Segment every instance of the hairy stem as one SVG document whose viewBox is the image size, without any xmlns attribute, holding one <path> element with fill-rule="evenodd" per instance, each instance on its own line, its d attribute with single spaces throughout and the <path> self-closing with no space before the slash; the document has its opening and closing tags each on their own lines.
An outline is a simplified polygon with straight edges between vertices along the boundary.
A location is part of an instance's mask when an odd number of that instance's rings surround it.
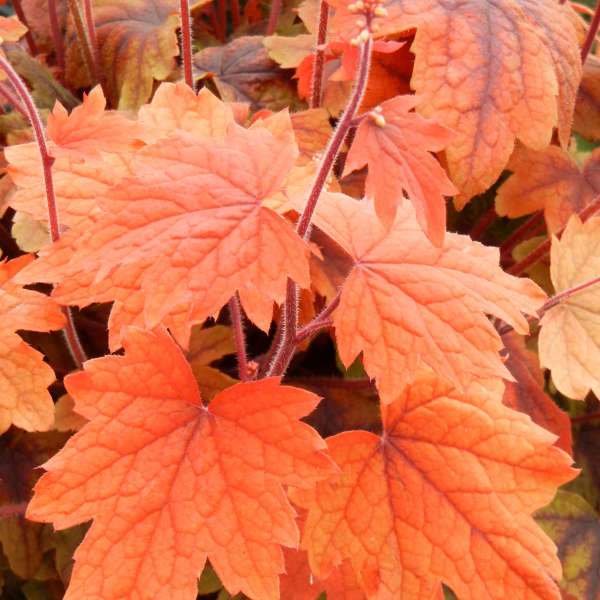
<svg viewBox="0 0 600 600">
<path fill-rule="evenodd" d="M 361 45 L 360 54 L 360 60 L 354 90 L 349 102 L 325 150 L 306 202 L 303 212 L 296 226 L 297 233 L 302 237 L 306 237 L 318 201 L 345 137 L 352 125 L 355 113 L 359 106 L 365 91 L 369 73 L 372 42 L 372 38 L 370 34 L 367 41 Z"/>
<path fill-rule="evenodd" d="M 593 17 L 589 26 L 588 32 L 581 51 L 581 58 L 583 64 L 585 61 L 590 52 L 600 25 L 600 2 L 597 2 Z"/>
<path fill-rule="evenodd" d="M 56 242 L 60 237 L 60 230 L 58 212 L 52 174 L 52 165 L 55 159 L 49 154 L 42 123 L 32 98 L 27 88 L 12 66 L 4 56 L 0 55 L 0 67 L 5 73 L 19 95 L 26 110 L 28 118 L 31 124 L 40 153 L 44 183 L 46 195 L 51 241 Z M 79 369 L 87 358 L 82 348 L 72 319 L 71 312 L 68 307 L 60 307 L 66 318 L 67 324 L 64 331 L 72 355 Z"/>
<path fill-rule="evenodd" d="M 311 89 L 310 108 L 316 108 L 320 106 L 321 102 L 323 77 L 324 55 L 323 45 L 326 41 L 328 21 L 329 6 L 325 0 L 321 0 L 320 5 L 318 29 L 312 76 Z"/>
<path fill-rule="evenodd" d="M 275 32 L 278 20 L 281 12 L 282 0 L 272 0 L 271 7 L 267 29 L 266 34 L 268 36 L 273 35 Z"/>
<path fill-rule="evenodd" d="M 548 299 L 538 312 L 540 318 L 547 311 L 558 304 L 563 300 L 600 282 L 600 276 L 599 276 L 558 293 Z"/>
<path fill-rule="evenodd" d="M 239 379 L 246 382 L 249 378 L 248 364 L 247 362 L 245 338 L 243 326 L 243 319 L 239 299 L 237 292 L 229 301 L 229 309 L 233 328 L 238 364 Z"/>
<path fill-rule="evenodd" d="M 372 36 L 369 31 L 366 41 L 360 45 L 360 60 L 354 90 L 347 106 L 325 151 L 310 191 L 305 207 L 296 227 L 296 231 L 300 237 L 308 238 L 310 224 L 318 201 L 342 144 L 351 126 L 355 113 L 359 106 L 365 91 L 369 72 L 372 43 Z M 296 337 L 298 317 L 297 287 L 292 281 L 288 280 L 286 300 L 284 307 L 284 315 L 281 326 L 282 332 L 279 345 L 275 353 L 267 373 L 270 376 L 282 375 L 286 370 L 297 346 Z"/>
<path fill-rule="evenodd" d="M 20 1 L 21 0 L 12 0 L 12 4 L 16 14 L 20 22 L 28 28 L 27 32 L 25 34 L 25 38 L 31 54 L 32 56 L 36 56 L 38 53 L 37 45 L 30 29 Z"/>
<path fill-rule="evenodd" d="M 180 8 L 182 24 L 181 35 L 183 62 L 185 82 L 190 88 L 194 89 L 193 75 L 192 70 L 192 41 L 190 21 L 190 17 L 189 0 L 180 0 Z"/>
<path fill-rule="evenodd" d="M 60 73 L 60 80 L 64 85 L 65 79 L 66 67 L 64 46 L 62 36 L 59 27 L 56 0 L 48 0 L 48 10 L 51 34 L 56 55 L 57 62 Z"/>
<path fill-rule="evenodd" d="M 313 335 L 321 329 L 332 325 L 332 321 L 330 317 L 339 304 L 341 296 L 341 289 L 328 305 L 309 323 L 296 332 L 295 342 L 296 346 L 309 337 Z"/>
<path fill-rule="evenodd" d="M 519 275 L 526 271 L 531 266 L 537 262 L 548 253 L 551 247 L 551 238 L 548 238 L 534 250 L 520 261 L 514 264 L 507 272 L 514 275 Z M 589 205 L 578 213 L 578 215 L 582 221 L 584 221 L 600 209 L 600 196 L 597 196 Z M 555 234 L 557 238 L 560 238 L 565 228 L 563 227 L 560 231 Z"/>
<path fill-rule="evenodd" d="M 15 93 L 13 91 L 5 82 L 0 82 L 0 94 L 5 97 L 8 102 L 20 113 L 26 118 L 28 118 L 28 115 L 26 109 Z"/>
<path fill-rule="evenodd" d="M 87 37 L 86 32 L 79 5 L 77 0 L 68 0 L 70 11 L 74 21 L 83 54 L 84 61 L 87 69 L 91 77 L 94 77 L 95 71 L 94 62 L 90 45 L 90 43 Z"/>
<path fill-rule="evenodd" d="M 84 6 L 86 23 L 90 46 L 93 57 L 95 77 L 97 82 L 103 87 L 105 87 L 103 71 L 98 43 L 97 39 L 92 7 L 91 0 L 84 0 Z"/>
</svg>

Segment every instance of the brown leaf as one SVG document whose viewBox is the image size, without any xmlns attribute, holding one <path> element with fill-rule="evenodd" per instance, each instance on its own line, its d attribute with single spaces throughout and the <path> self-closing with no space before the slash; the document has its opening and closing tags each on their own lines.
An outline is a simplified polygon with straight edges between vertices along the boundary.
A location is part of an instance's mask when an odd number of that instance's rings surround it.
<svg viewBox="0 0 600 600">
<path fill-rule="evenodd" d="M 106 83 L 105 91 L 110 105 L 121 109 L 136 108 L 149 100 L 155 80 L 161 81 L 167 78 L 175 66 L 174 59 L 179 53 L 176 31 L 180 23 L 178 0 L 94 0 L 92 4 L 104 75 Z M 67 78 L 74 88 L 90 87 L 92 81 L 81 55 L 81 42 L 71 21 L 69 26 L 66 46 Z"/>
<path fill-rule="evenodd" d="M 297 99 L 295 88 L 290 79 L 269 56 L 268 52 L 263 45 L 263 38 L 259 36 L 245 36 L 236 39 L 226 45 L 206 48 L 194 55 L 194 65 L 197 77 L 202 79 L 211 77 L 223 101 L 232 102 L 248 102 L 253 110 L 267 108 L 274 111 L 289 107 L 291 111 L 299 110 L 303 106 Z"/>
</svg>

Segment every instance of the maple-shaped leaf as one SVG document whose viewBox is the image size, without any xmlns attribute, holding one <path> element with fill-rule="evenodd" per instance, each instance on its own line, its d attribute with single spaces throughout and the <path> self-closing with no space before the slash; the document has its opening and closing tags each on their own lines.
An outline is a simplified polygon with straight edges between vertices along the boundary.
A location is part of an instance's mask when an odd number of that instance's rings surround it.
<svg viewBox="0 0 600 600">
<path fill-rule="evenodd" d="M 495 182 L 507 163 L 517 138 L 527 146 L 540 151 L 550 143 L 554 127 L 558 128 L 559 139 L 564 147 L 568 144 L 576 94 L 581 76 L 581 64 L 575 13 L 568 4 L 545 0 L 517 0 L 506 2 L 491 0 L 388 0 L 383 3 L 389 15 L 376 21 L 379 26 L 377 36 L 392 35 L 417 28 L 411 50 L 415 55 L 415 65 L 411 85 L 421 99 L 419 110 L 424 117 L 431 118 L 453 130 L 457 134 L 445 153 L 451 179 L 460 191 L 454 202 L 461 208 L 473 195 L 483 192 Z M 334 0 L 329 3 L 338 8 L 334 25 L 351 37 L 357 34 L 356 13 L 349 12 L 347 0 Z"/>
<path fill-rule="evenodd" d="M 55 160 L 52 167 L 55 195 L 61 223 L 72 226 L 91 215 L 100 212 L 97 201 L 99 197 L 124 177 L 132 174 L 130 167 L 131 155 L 144 144 L 140 140 L 142 129 L 138 123 L 115 111 L 105 111 L 106 102 L 100 87 L 96 87 L 83 99 L 83 103 L 69 114 L 61 104 L 57 103 L 48 118 L 47 132 L 50 139 L 49 151 Z M 18 187 L 16 194 L 11 198 L 11 206 L 17 210 L 25 212 L 40 220 L 47 220 L 47 201 L 38 145 L 33 143 L 5 147 L 5 154 L 8 161 L 7 171 Z"/>
<path fill-rule="evenodd" d="M 499 379 L 476 382 L 463 394 L 433 373 L 421 371 L 395 402 L 383 409 L 384 435 L 361 431 L 346 432 L 327 439 L 331 455 L 343 473 L 318 484 L 315 490 L 293 495 L 293 500 L 309 509 L 301 547 L 307 549 L 314 574 L 324 577 L 344 559 L 348 559 L 369 599 L 426 600 L 442 580 L 463 600 L 503 599 L 511 597 L 533 600 L 561 598 L 554 580 L 560 579 L 561 569 L 554 545 L 534 522 L 531 513 L 551 501 L 558 486 L 576 475 L 567 454 L 553 446 L 554 436 L 533 424 L 528 417 L 501 404 L 502 383 Z"/>
<path fill-rule="evenodd" d="M 452 133 L 440 125 L 427 121 L 417 114 L 409 111 L 420 101 L 414 96 L 399 96 L 383 103 L 380 110 L 373 114 L 381 116 L 382 121 L 369 118 L 363 119 L 358 128 L 345 164 L 344 175 L 368 165 L 368 174 L 366 182 L 366 195 L 374 200 L 375 209 L 382 222 L 388 227 L 393 223 L 398 203 L 402 203 L 405 193 L 414 205 L 418 221 L 433 243 L 438 246 L 442 244 L 446 225 L 446 213 L 444 196 L 452 196 L 456 191 L 442 167 L 428 151 L 440 151 L 452 140 Z"/>
<path fill-rule="evenodd" d="M 502 340 L 508 352 L 506 365 L 510 372 L 515 378 L 514 382 L 506 382 L 503 400 L 505 405 L 529 415 L 535 423 L 557 435 L 556 445 L 571 455 L 572 437 L 570 416 L 558 407 L 544 391 L 544 375 L 539 365 L 539 359 L 537 355 L 525 347 L 524 339 L 513 331 L 503 335 Z"/>
<path fill-rule="evenodd" d="M 54 405 L 47 388 L 56 378 L 50 366 L 43 361 L 43 355 L 23 341 L 15 332 L 21 329 L 25 330 L 46 331 L 58 329 L 64 326 L 65 320 L 57 305 L 49 298 L 41 293 L 25 289 L 14 281 L 14 276 L 26 265 L 33 260 L 33 256 L 28 255 L 0 264 L 0 313 L 2 317 L 0 328 L 0 433 L 5 432 L 11 424 L 29 431 L 44 431 L 51 427 L 54 417 Z"/>
<path fill-rule="evenodd" d="M 232 594 L 241 591 L 258 600 L 278 598 L 278 576 L 284 569 L 281 545 L 297 546 L 299 536 L 292 508 L 284 492 L 283 484 L 307 489 L 336 470 L 323 451 L 326 446 L 315 430 L 298 420 L 314 409 L 320 398 L 307 391 L 280 385 L 278 378 L 238 384 L 217 395 L 207 408 L 203 405 L 190 368 L 183 355 L 165 331 L 149 332 L 129 327 L 123 334 L 124 356 L 110 356 L 86 362 L 84 371 L 68 376 L 64 381 L 79 413 L 90 420 L 44 467 L 48 472 L 39 480 L 27 511 L 28 519 L 53 523 L 58 530 L 94 518 L 93 524 L 75 555 L 75 566 L 65 600 L 87 598 L 115 599 L 196 598 L 196 582 L 208 556 L 218 576 Z"/>
<path fill-rule="evenodd" d="M 287 107 L 298 110 L 302 108 L 302 103 L 299 102 L 290 78 L 269 56 L 267 49 L 263 45 L 263 38 L 259 36 L 242 36 L 222 46 L 208 47 L 195 54 L 193 62 L 196 74 L 203 78 L 212 78 L 221 98 L 226 101 L 248 102 L 254 110 L 265 108 L 272 110 L 280 110 Z"/>
<path fill-rule="evenodd" d="M 569 153 L 557 146 L 551 146 L 540 152 L 518 146 L 506 167 L 514 173 L 499 189 L 496 198 L 496 210 L 499 215 L 517 218 L 543 209 L 549 231 L 556 232 L 567 224 L 570 216 L 581 211 L 600 193 L 600 151 L 594 151 L 587 159 L 581 170 Z"/>
<path fill-rule="evenodd" d="M 182 315 L 179 332 L 216 314 L 237 290 L 248 317 L 265 330 L 269 329 L 274 301 L 283 302 L 288 276 L 302 287 L 308 288 L 308 246 L 284 219 L 260 204 L 279 191 L 298 154 L 288 118 L 288 132 L 274 137 L 264 126 L 246 130 L 231 122 L 226 138 L 196 137 L 182 134 L 163 139 L 140 150 L 134 157 L 135 177 L 124 180 L 100 200 L 104 213 L 69 231 L 52 247 L 45 249 L 24 280 L 62 282 L 52 293 L 63 302 L 84 304 L 115 299 L 125 302 L 127 290 L 141 290 L 144 325 L 151 328 L 174 311 Z M 177 337 L 182 345 L 188 344 L 183 334 Z"/>
<path fill-rule="evenodd" d="M 136 109 L 150 98 L 155 80 L 161 81 L 167 78 L 175 66 L 175 58 L 179 53 L 176 29 L 180 26 L 179 5 L 176 0 L 93 0 L 93 11 L 102 68 L 106 82 L 105 89 L 110 105 L 122 109 Z M 66 45 L 67 78 L 74 88 L 90 87 L 91 76 L 82 58 L 81 41 L 71 23 Z"/>
<path fill-rule="evenodd" d="M 563 578 L 560 584 L 564 599 L 574 598 L 576 600 L 596 600 L 600 592 L 600 571 L 597 567 L 600 553 L 600 518 L 595 510 L 579 495 L 559 490 L 553 502 L 536 513 L 536 520 L 558 547 L 558 552 L 563 568 Z"/>
<path fill-rule="evenodd" d="M 341 301 L 333 316 L 339 353 L 344 365 L 349 366 L 362 351 L 366 372 L 375 379 L 383 402 L 391 402 L 413 376 L 419 366 L 427 365 L 439 374 L 461 385 L 468 384 L 472 379 L 494 375 L 511 378 L 498 353 L 502 346 L 501 338 L 485 315 L 492 314 L 511 324 L 520 333 L 528 332 L 528 324 L 521 311 L 534 315 L 546 296 L 533 282 L 508 275 L 499 267 L 499 250 L 474 242 L 466 236 L 447 233 L 441 247 L 434 246 L 422 231 L 408 201 L 398 205 L 396 219 L 391 229 L 386 231 L 369 205 L 339 194 L 330 194 L 319 204 L 314 222 L 347 251 L 355 262 L 342 289 Z"/>
<path fill-rule="evenodd" d="M 600 286 L 596 284 L 562 299 L 559 304 L 549 309 L 542 318 L 539 339 L 539 353 L 541 365 L 551 370 L 553 382 L 561 393 L 573 399 L 583 399 L 590 389 L 600 395 Z M 554 238 L 551 251 L 551 276 L 556 292 L 561 292 L 600 276 L 600 218 L 593 218 L 583 223 L 575 214 L 570 220 L 560 240 Z"/>
</svg>

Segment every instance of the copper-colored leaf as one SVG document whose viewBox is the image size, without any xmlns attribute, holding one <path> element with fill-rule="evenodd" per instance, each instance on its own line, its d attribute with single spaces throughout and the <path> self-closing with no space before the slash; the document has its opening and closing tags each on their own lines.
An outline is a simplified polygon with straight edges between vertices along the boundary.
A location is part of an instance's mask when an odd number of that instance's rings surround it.
<svg viewBox="0 0 600 600">
<path fill-rule="evenodd" d="M 176 0 L 94 0 L 92 4 L 97 37 L 105 80 L 107 97 L 111 106 L 122 109 L 137 108 L 150 99 L 155 79 L 161 81 L 167 78 L 175 66 L 174 58 L 179 52 L 176 30 L 180 25 L 179 4 Z M 86 87 L 93 83 L 82 58 L 81 42 L 71 24 L 66 50 L 67 77 L 74 87 Z"/>
<path fill-rule="evenodd" d="M 368 374 L 375 379 L 383 402 L 390 403 L 411 379 L 419 366 L 426 365 L 438 373 L 464 386 L 473 379 L 493 375 L 510 377 L 498 354 L 502 344 L 499 336 L 485 315 L 492 314 L 510 323 L 521 333 L 528 332 L 528 324 L 521 311 L 534 315 L 546 296 L 533 282 L 506 275 L 498 265 L 499 251 L 472 241 L 466 236 L 447 234 L 442 248 L 433 246 L 423 233 L 408 202 L 399 205 L 395 223 L 389 231 L 385 230 L 372 210 L 365 204 L 341 195 L 329 195 L 319 207 L 315 223 L 343 247 L 356 263 L 345 282 L 340 303 L 333 316 L 340 357 L 346 366 L 350 365 L 359 353 L 363 352 L 363 363 Z"/>
<path fill-rule="evenodd" d="M 306 391 L 280 385 L 277 378 L 239 384 L 219 394 L 206 409 L 203 405 L 188 363 L 164 330 L 152 333 L 132 328 L 123 333 L 124 356 L 106 357 L 87 362 L 84 371 L 65 378 L 66 387 L 76 402 L 76 410 L 90 420 L 44 467 L 48 470 L 38 483 L 27 513 L 29 519 L 52 522 L 59 529 L 94 518 L 93 524 L 76 553 L 74 570 L 65 600 L 87 598 L 194 598 L 197 579 L 208 556 L 217 574 L 231 593 L 242 591 L 258 600 L 278 598 L 278 575 L 284 568 L 280 544 L 294 547 L 299 540 L 293 510 L 283 491 L 283 484 L 307 489 L 332 472 L 334 467 L 323 452 L 325 444 L 316 432 L 298 420 L 317 405 L 319 398 Z"/>
<path fill-rule="evenodd" d="M 21 428 L 30 431 L 44 431 L 51 427 L 54 417 L 54 406 L 47 388 L 55 379 L 54 373 L 41 354 L 23 341 L 15 332 L 20 329 L 27 330 L 45 331 L 61 328 L 64 324 L 64 318 L 57 305 L 48 297 L 40 293 L 25 289 L 14 282 L 13 277 L 34 258 L 28 255 L 0 264 L 0 313 L 2 317 L 0 328 L 0 433 L 6 431 L 12 423 Z"/>
<path fill-rule="evenodd" d="M 400 397 L 383 411 L 384 434 L 380 437 L 368 432 L 344 432 L 327 440 L 331 454 L 343 473 L 317 485 L 316 491 L 298 495 L 301 504 L 309 509 L 302 545 L 308 552 L 314 574 L 324 577 L 344 559 L 348 559 L 369 599 L 429 600 L 441 580 L 451 587 L 460 599 L 469 600 L 516 598 L 558 600 L 560 596 L 555 580 L 560 579 L 561 569 L 555 548 L 530 515 L 551 500 L 558 486 L 576 475 L 568 455 L 553 446 L 554 436 L 533 424 L 528 417 L 501 405 L 502 384 L 499 380 L 475 383 L 464 395 L 431 373 L 421 372 Z"/>
<path fill-rule="evenodd" d="M 508 352 L 506 366 L 515 379 L 515 382 L 506 382 L 503 400 L 504 404 L 529 415 L 535 423 L 557 435 L 556 446 L 571 454 L 572 439 L 571 424 L 568 414 L 561 410 L 544 391 L 544 377 L 539 365 L 539 360 L 536 354 L 526 349 L 523 338 L 514 332 L 509 332 L 501 337 Z"/>
<path fill-rule="evenodd" d="M 0 438 L 0 506 L 21 504 L 29 501 L 32 487 L 41 474 L 37 467 L 57 451 L 65 442 L 67 436 L 54 432 L 24 434 L 13 428 L 3 434 Z M 40 566 L 44 552 L 43 533 L 44 526 L 26 519 L 21 515 L 0 518 L 0 541 L 4 555 L 7 557 L 11 570 L 21 578 L 28 579 L 34 576 Z"/>
<path fill-rule="evenodd" d="M 551 369 L 553 382 L 560 392 L 573 399 L 583 399 L 590 389 L 600 396 L 600 286 L 596 284 L 565 298 L 556 306 L 549 309 L 542 318 L 539 339 L 540 365 Z M 553 239 L 551 254 L 551 275 L 556 292 L 561 292 L 600 276 L 600 218 L 593 218 L 583 224 L 577 216 L 572 216 L 560 240 Z"/>
<path fill-rule="evenodd" d="M 597 600 L 600 593 L 600 571 L 598 567 L 598 557 L 600 553 L 600 518 L 590 505 L 578 495 L 559 490 L 552 504 L 536 513 L 536 520 L 552 540 L 556 543 L 563 568 L 563 578 L 560 584 L 564 594 L 562 598 L 573 598 L 577 600 Z"/>
<path fill-rule="evenodd" d="M 344 175 L 368 164 L 368 174 L 366 182 L 366 195 L 374 200 L 375 209 L 382 222 L 388 227 L 393 223 L 397 205 L 402 202 L 405 193 L 414 205 L 418 221 L 425 232 L 435 245 L 440 246 L 443 241 L 446 224 L 445 196 L 452 196 L 456 191 L 443 169 L 428 151 L 439 151 L 448 145 L 453 136 L 446 128 L 425 120 L 414 112 L 408 112 L 419 102 L 415 96 L 399 96 L 383 103 L 378 111 L 373 113 L 374 118 L 365 118 L 359 126 L 345 164 Z"/>
<path fill-rule="evenodd" d="M 263 108 L 278 110 L 288 107 L 297 109 L 301 107 L 290 79 L 269 56 L 267 49 L 263 45 L 263 38 L 259 36 L 245 36 L 236 39 L 226 45 L 206 48 L 194 55 L 195 74 L 202 78 L 211 77 L 223 101 L 248 102 L 254 111 Z"/>
<path fill-rule="evenodd" d="M 308 287 L 308 246 L 285 220 L 260 204 L 278 191 L 298 155 L 289 121 L 287 133 L 275 137 L 262 126 L 248 131 L 231 122 L 226 139 L 177 135 L 159 141 L 139 151 L 134 158 L 136 178 L 129 178 L 113 188 L 101 201 L 104 214 L 68 231 L 54 246 L 46 249 L 28 276 L 29 280 L 62 281 L 53 294 L 64 302 L 84 304 L 115 299 L 127 303 L 130 291 L 142 293 L 134 300 L 143 312 L 143 324 L 152 327 L 174 313 L 181 316 L 179 341 L 186 346 L 190 325 L 215 315 L 238 289 L 246 314 L 263 329 L 268 331 L 272 314 L 272 301 L 283 301 L 288 275 L 304 288 Z"/>
<path fill-rule="evenodd" d="M 389 16 L 377 20 L 379 27 L 378 35 L 395 34 L 416 28 L 416 36 L 411 48 L 416 57 L 411 85 L 421 99 L 419 110 L 427 118 L 432 118 L 456 132 L 456 137 L 446 151 L 450 177 L 461 193 L 454 201 L 461 208 L 473 195 L 483 192 L 494 183 L 505 167 L 517 138 L 530 148 L 541 150 L 550 143 L 554 127 L 558 128 L 559 138 L 563 147 L 568 144 L 576 94 L 581 75 L 578 37 L 571 6 L 550 0 L 517 0 L 509 2 L 490 0 L 387 0 L 384 4 Z M 347 11 L 347 0 L 336 0 L 331 3 L 338 8 L 337 20 L 342 19 L 345 23 L 337 25 L 351 37 L 357 33 L 356 14 Z"/>
<path fill-rule="evenodd" d="M 518 146 L 506 167 L 514 173 L 499 189 L 496 198 L 496 210 L 499 215 L 517 218 L 540 210 L 544 212 L 549 231 L 556 232 L 564 227 L 572 214 L 577 213 L 587 206 L 600 192 L 600 151 L 594 151 L 586 161 L 582 171 L 568 153 L 559 147 L 551 146 L 539 152 Z"/>
<path fill-rule="evenodd" d="M 591 141 L 598 141 L 600 138 L 600 58 L 590 53 L 584 62 L 581 84 L 578 90 L 574 116 L 573 129 L 575 131 L 583 137 Z"/>
</svg>

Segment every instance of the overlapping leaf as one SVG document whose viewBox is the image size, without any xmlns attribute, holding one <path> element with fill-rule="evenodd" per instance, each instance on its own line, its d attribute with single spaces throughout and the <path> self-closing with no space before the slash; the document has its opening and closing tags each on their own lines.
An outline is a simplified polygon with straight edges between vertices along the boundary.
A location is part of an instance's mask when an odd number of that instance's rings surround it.
<svg viewBox="0 0 600 600">
<path fill-rule="evenodd" d="M 583 399 L 590 389 L 600 395 L 600 285 L 594 285 L 563 299 L 542 317 L 539 339 L 540 365 L 551 369 L 553 381 L 560 392 L 573 399 Z M 593 218 L 583 224 L 577 216 L 573 216 L 560 240 L 553 239 L 551 255 L 551 277 L 557 293 L 600 276 L 600 218 Z"/>
<path fill-rule="evenodd" d="M 567 455 L 553 446 L 554 436 L 533 424 L 528 417 L 501 405 L 502 384 L 499 380 L 475 383 L 464 395 L 431 373 L 421 371 L 413 384 L 383 411 L 384 434 L 380 437 L 368 432 L 344 432 L 327 440 L 331 455 L 343 472 L 339 476 L 317 484 L 315 491 L 293 497 L 309 510 L 301 547 L 307 549 L 313 573 L 324 578 L 343 559 L 348 559 L 369 599 L 430 599 L 441 579 L 464 600 L 516 598 L 558 600 L 560 596 L 556 582 L 562 574 L 555 547 L 534 522 L 531 513 L 551 500 L 558 486 L 575 475 Z"/>
<path fill-rule="evenodd" d="M 600 518 L 590 505 L 578 495 L 560 490 L 552 504 L 536 513 L 536 520 L 557 545 L 563 568 L 563 577 L 561 584 L 564 598 L 573 598 L 577 600 L 595 600 L 600 594 L 600 572 L 597 567 L 600 550 Z"/>
<path fill-rule="evenodd" d="M 506 382 L 503 400 L 505 405 L 529 415 L 535 423 L 557 435 L 556 445 L 568 453 L 572 453 L 572 445 L 571 422 L 567 413 L 560 409 L 544 391 L 544 377 L 539 365 L 539 359 L 537 355 L 526 348 L 522 337 L 513 332 L 502 335 L 503 342 L 507 351 L 506 366 L 515 379 L 515 382 Z"/>
<path fill-rule="evenodd" d="M 180 24 L 179 5 L 176 0 L 94 0 L 93 11 L 108 100 L 112 107 L 124 109 L 137 108 L 149 100 L 155 80 L 161 81 L 167 78 L 175 66 L 174 58 L 179 52 L 176 30 Z M 75 88 L 90 86 L 93 74 L 88 72 L 82 57 L 81 44 L 74 27 L 70 27 L 66 50 L 67 77 Z"/>
<path fill-rule="evenodd" d="M 556 232 L 567 224 L 569 217 L 585 208 L 600 192 L 600 152 L 595 151 L 590 155 L 581 169 L 567 152 L 556 146 L 550 146 L 544 150 L 539 152 L 520 147 L 516 149 L 506 167 L 514 173 L 500 188 L 496 197 L 496 209 L 499 215 L 517 218 L 540 210 L 544 212 L 549 231 Z"/>
<path fill-rule="evenodd" d="M 419 366 L 425 365 L 460 385 L 467 385 L 472 379 L 494 375 L 510 377 L 498 354 L 502 346 L 500 338 L 485 315 L 492 314 L 511 324 L 521 333 L 528 332 L 528 324 L 521 311 L 534 314 L 546 295 L 531 281 L 512 277 L 503 272 L 498 264 L 498 251 L 473 242 L 466 236 L 447 234 L 443 246 L 437 248 L 425 237 L 408 202 L 399 205 L 395 223 L 389 231 L 385 230 L 372 210 L 368 206 L 341 195 L 331 195 L 320 206 L 315 223 L 351 254 L 355 264 L 343 287 L 340 304 L 333 315 L 340 357 L 347 367 L 362 351 L 365 370 L 374 378 L 383 401 L 389 403 L 411 379 Z"/>
<path fill-rule="evenodd" d="M 378 35 L 393 34 L 416 28 L 417 32 L 411 49 L 416 56 L 411 85 L 421 99 L 420 112 L 455 131 L 457 136 L 446 152 L 451 179 L 461 192 L 455 201 L 461 208 L 473 195 L 483 192 L 498 178 L 507 162 L 517 138 L 530 148 L 541 150 L 550 143 L 553 128 L 557 127 L 562 145 L 567 146 L 577 90 L 581 76 L 581 65 L 574 13 L 568 5 L 548 0 L 517 0 L 509 2 L 490 0 L 449 1 L 435 0 L 388 0 L 384 4 L 389 16 L 377 20 L 379 27 Z M 335 25 L 351 38 L 357 33 L 356 14 L 347 11 L 347 0 L 332 0 L 331 4 L 338 8 Z"/>
<path fill-rule="evenodd" d="M 75 555 L 76 563 L 65 600 L 85 598 L 190 598 L 196 596 L 196 581 L 208 557 L 227 589 L 233 594 L 240 590 L 258 600 L 278 598 L 278 576 L 284 569 L 281 545 L 296 546 L 299 537 L 292 508 L 283 491 L 283 484 L 308 489 L 335 469 L 324 453 L 325 444 L 314 430 L 298 421 L 318 404 L 318 397 L 306 391 L 279 385 L 277 378 L 239 384 L 219 394 L 205 409 L 188 364 L 166 332 L 158 329 L 154 334 L 130 327 L 123 335 L 124 356 L 106 357 L 87 362 L 84 371 L 67 377 L 66 385 L 76 404 L 76 410 L 90 420 L 45 467 L 48 471 L 37 484 L 27 514 L 30 519 L 53 522 L 59 529 L 94 518 L 93 525 Z"/>
<path fill-rule="evenodd" d="M 226 138 L 195 137 L 181 133 L 162 139 L 138 151 L 134 158 L 135 178 L 129 178 L 117 185 L 100 201 L 104 213 L 67 232 L 55 246 L 47 249 L 23 279 L 61 282 L 53 294 L 63 302 L 84 304 L 115 299 L 128 308 L 119 315 L 120 325 L 133 320 L 123 313 L 142 320 L 142 325 L 152 327 L 165 319 L 177 318 L 178 340 L 185 346 L 190 325 L 215 315 L 238 289 L 247 316 L 267 331 L 272 315 L 272 302 L 284 300 L 287 277 L 308 288 L 308 247 L 285 220 L 260 204 L 278 191 L 298 156 L 289 118 L 286 129 L 274 137 L 264 126 L 246 130 L 231 122 Z"/>
<path fill-rule="evenodd" d="M 14 276 L 32 260 L 32 256 L 26 256 L 0 264 L 0 313 L 2 317 L 0 328 L 0 433 L 6 431 L 12 424 L 29 431 L 44 431 L 51 427 L 54 417 L 54 406 L 47 388 L 55 379 L 54 371 L 43 360 L 43 355 L 24 342 L 15 332 L 20 329 L 26 330 L 47 331 L 61 328 L 65 321 L 57 305 L 49 298 L 41 293 L 26 289 L 14 282 Z"/>
<path fill-rule="evenodd" d="M 56 200 L 61 223 L 72 227 L 89 216 L 101 212 L 96 199 L 127 175 L 131 175 L 130 163 L 132 153 L 144 144 L 139 140 L 141 129 L 137 123 L 121 114 L 105 110 L 106 102 L 100 87 L 96 87 L 84 99 L 82 105 L 74 109 L 70 115 L 58 102 L 48 120 L 49 152 L 55 159 L 52 170 Z M 18 187 L 18 191 L 11 199 L 11 206 L 40 220 L 47 220 L 47 202 L 39 150 L 36 143 L 5 147 L 5 154 L 9 163 L 7 170 Z"/>
<path fill-rule="evenodd" d="M 383 125 L 370 118 L 364 119 L 359 126 L 345 165 L 344 175 L 368 165 L 368 174 L 366 182 L 366 195 L 374 200 L 375 209 L 382 222 L 388 227 L 393 223 L 397 205 L 404 200 L 404 191 L 415 207 L 417 218 L 421 226 L 435 245 L 440 246 L 443 241 L 446 224 L 445 196 L 452 196 L 456 191 L 442 167 L 428 151 L 439 151 L 448 145 L 453 136 L 446 128 L 425 120 L 415 113 L 408 112 L 419 102 L 415 96 L 399 96 L 383 103 L 379 114 L 383 121 Z"/>
</svg>

